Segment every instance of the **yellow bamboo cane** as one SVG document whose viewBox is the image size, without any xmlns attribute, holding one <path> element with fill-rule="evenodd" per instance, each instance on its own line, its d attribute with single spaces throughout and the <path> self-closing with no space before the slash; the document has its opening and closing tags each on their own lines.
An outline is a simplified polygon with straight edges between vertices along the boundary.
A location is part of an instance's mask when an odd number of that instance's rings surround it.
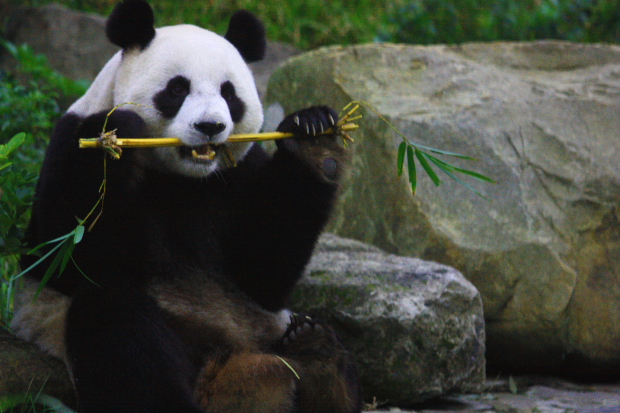
<svg viewBox="0 0 620 413">
<path fill-rule="evenodd" d="M 115 138 L 114 145 L 122 148 L 135 147 L 157 147 L 184 146 L 183 142 L 177 138 L 167 138 L 121 139 Z M 272 132 L 265 133 L 243 134 L 237 134 L 229 136 L 227 142 L 234 143 L 260 141 L 275 140 L 293 137 L 294 133 Z M 79 144 L 79 148 L 101 148 L 103 144 L 103 138 L 89 138 L 87 139 L 80 139 Z M 358 129 L 359 125 L 352 123 L 347 123 L 338 128 L 339 133 L 352 131 Z M 334 134 L 331 128 L 323 134 Z"/>
</svg>

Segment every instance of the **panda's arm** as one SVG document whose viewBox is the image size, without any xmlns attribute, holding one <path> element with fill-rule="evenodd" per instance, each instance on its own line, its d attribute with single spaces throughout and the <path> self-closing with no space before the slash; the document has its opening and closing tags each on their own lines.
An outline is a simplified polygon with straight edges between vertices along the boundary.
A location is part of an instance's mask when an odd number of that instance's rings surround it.
<svg viewBox="0 0 620 413">
<path fill-rule="evenodd" d="M 103 153 L 98 151 L 79 149 L 79 139 L 97 137 L 103 128 L 107 112 L 101 112 L 84 117 L 71 113 L 64 115 L 56 126 L 48 147 L 37 187 L 28 239 L 31 247 L 59 237 L 72 231 L 78 224 L 78 219 L 84 219 L 93 208 L 100 196 L 100 190 L 104 175 Z M 119 245 L 111 249 L 119 249 L 130 241 L 126 236 L 129 231 L 123 229 L 121 213 L 127 203 L 131 201 L 131 185 L 136 184 L 132 177 L 137 174 L 131 153 L 125 153 L 120 161 L 107 160 L 107 190 L 104 207 L 104 212 L 92 231 L 85 236 L 83 241 L 74 252 L 75 261 L 96 262 L 96 250 L 101 249 L 106 238 L 114 240 Z M 106 130 L 110 131 L 116 129 L 119 137 L 138 137 L 144 135 L 145 125 L 139 116 L 132 112 L 119 110 L 109 117 Z M 67 276 L 60 277 L 58 281 L 60 289 L 73 288 L 77 274 L 73 266 L 67 266 Z M 33 270 L 39 278 L 48 266 L 44 263 Z M 98 266 L 92 264 L 89 268 L 81 268 L 90 275 L 94 276 Z M 35 259 L 31 257 L 25 257 L 25 263 Z"/>
<path fill-rule="evenodd" d="M 247 293 L 265 307 L 271 310 L 276 310 L 284 306 L 295 284 L 299 279 L 312 253 L 317 239 L 329 218 L 335 202 L 340 180 L 347 157 L 337 136 L 323 136 L 319 137 L 301 136 L 280 143 L 272 159 L 256 172 L 240 192 L 231 209 L 236 212 L 227 231 L 224 245 L 226 262 L 230 274 Z M 306 124 L 317 132 L 328 127 L 337 120 L 337 114 L 327 107 L 315 107 L 289 115 L 277 130 L 302 135 L 298 127 L 305 129 Z"/>
</svg>

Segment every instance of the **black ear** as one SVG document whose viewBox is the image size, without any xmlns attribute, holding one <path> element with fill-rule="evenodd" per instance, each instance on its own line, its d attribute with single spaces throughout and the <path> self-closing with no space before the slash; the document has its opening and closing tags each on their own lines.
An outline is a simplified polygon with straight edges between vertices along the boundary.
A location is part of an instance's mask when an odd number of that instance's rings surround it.
<svg viewBox="0 0 620 413">
<path fill-rule="evenodd" d="M 234 14 L 231 19 L 229 25 L 225 38 L 236 47 L 246 62 L 249 63 L 261 60 L 264 56 L 266 48 L 266 39 L 265 28 L 259 19 L 251 13 L 245 10 L 241 10 Z"/>
<path fill-rule="evenodd" d="M 129 49 L 134 47 L 138 47 L 142 50 L 146 48 L 155 36 L 154 21 L 154 15 L 151 7 L 145 0 L 124 0 L 116 6 L 107 20 L 106 30 L 106 34 L 109 40 L 114 44 L 124 49 Z"/>
</svg>

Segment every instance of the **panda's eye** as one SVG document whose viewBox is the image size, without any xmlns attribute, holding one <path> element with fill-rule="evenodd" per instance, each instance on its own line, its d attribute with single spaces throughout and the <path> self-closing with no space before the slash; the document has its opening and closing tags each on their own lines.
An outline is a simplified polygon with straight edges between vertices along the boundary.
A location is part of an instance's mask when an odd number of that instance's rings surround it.
<svg viewBox="0 0 620 413">
<path fill-rule="evenodd" d="M 221 85 L 221 95 L 226 101 L 230 101 L 236 97 L 236 92 L 233 84 L 229 81 L 225 82 Z"/>
<path fill-rule="evenodd" d="M 154 105 L 165 118 L 173 118 L 178 113 L 186 98 L 190 93 L 190 80 L 187 78 L 179 75 L 169 80 L 165 88 L 159 91 L 153 98 Z"/>
<path fill-rule="evenodd" d="M 189 92 L 188 88 L 183 85 L 179 84 L 173 84 L 170 89 L 171 93 L 176 96 L 185 96 L 189 94 Z"/>
<path fill-rule="evenodd" d="M 172 95 L 175 96 L 183 97 L 188 95 L 190 91 L 190 81 L 186 78 L 181 76 L 177 76 L 169 81 L 167 88 Z"/>
</svg>

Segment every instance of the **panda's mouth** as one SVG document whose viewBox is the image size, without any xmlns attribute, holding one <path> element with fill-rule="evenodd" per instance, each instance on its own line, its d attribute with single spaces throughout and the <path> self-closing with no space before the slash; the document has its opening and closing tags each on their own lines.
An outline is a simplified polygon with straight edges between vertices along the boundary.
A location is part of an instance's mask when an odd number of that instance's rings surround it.
<svg viewBox="0 0 620 413">
<path fill-rule="evenodd" d="M 216 157 L 222 150 L 225 145 L 207 144 L 195 146 L 183 146 L 179 147 L 179 153 L 182 159 L 189 159 L 198 162 L 209 162 L 213 161 Z"/>
</svg>

